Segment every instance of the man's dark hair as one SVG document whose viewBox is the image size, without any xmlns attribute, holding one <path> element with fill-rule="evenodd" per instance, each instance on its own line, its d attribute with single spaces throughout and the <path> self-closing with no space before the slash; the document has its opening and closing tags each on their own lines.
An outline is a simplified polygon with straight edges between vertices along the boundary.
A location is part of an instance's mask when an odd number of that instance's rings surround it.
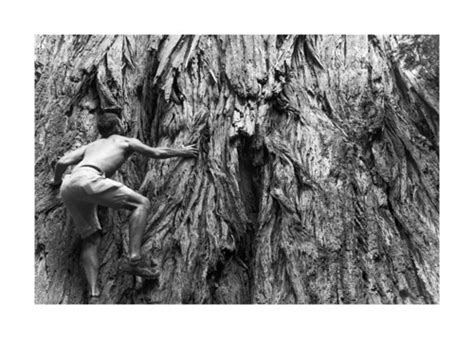
<svg viewBox="0 0 474 339">
<path fill-rule="evenodd" d="M 105 113 L 97 113 L 97 128 L 101 136 L 105 138 L 113 134 L 123 134 L 123 131 L 121 127 L 120 120 L 117 114 L 104 112 Z"/>
</svg>

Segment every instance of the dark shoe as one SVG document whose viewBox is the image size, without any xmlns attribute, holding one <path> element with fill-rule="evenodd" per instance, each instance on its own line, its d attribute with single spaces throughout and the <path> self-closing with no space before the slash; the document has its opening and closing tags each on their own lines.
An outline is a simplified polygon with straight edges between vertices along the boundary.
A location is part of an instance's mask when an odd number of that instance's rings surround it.
<svg viewBox="0 0 474 339">
<path fill-rule="evenodd" d="M 123 259 L 119 264 L 119 270 L 129 274 L 136 275 L 146 278 L 153 279 L 159 277 L 159 272 L 158 268 L 152 268 L 146 265 L 144 260 L 142 259 L 132 261 L 128 259 Z"/>
</svg>

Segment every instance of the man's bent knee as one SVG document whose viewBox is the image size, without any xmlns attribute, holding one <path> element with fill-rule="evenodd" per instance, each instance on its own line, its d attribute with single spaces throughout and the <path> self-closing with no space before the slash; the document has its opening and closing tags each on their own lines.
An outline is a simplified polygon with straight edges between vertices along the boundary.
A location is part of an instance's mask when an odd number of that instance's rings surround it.
<svg viewBox="0 0 474 339">
<path fill-rule="evenodd" d="M 143 199 L 141 203 L 142 207 L 147 210 L 149 210 L 151 205 L 150 200 L 148 198 L 144 197 L 143 198 Z"/>
<path fill-rule="evenodd" d="M 130 190 L 126 203 L 124 207 L 130 210 L 135 210 L 136 208 L 140 208 L 145 210 L 149 210 L 150 206 L 150 202 L 149 199 L 142 195 L 136 192 Z"/>
</svg>

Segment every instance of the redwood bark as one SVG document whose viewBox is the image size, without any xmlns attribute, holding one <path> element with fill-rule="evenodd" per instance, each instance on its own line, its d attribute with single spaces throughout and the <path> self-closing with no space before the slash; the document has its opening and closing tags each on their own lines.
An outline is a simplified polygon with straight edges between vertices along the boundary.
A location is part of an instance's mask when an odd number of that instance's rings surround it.
<svg viewBox="0 0 474 339">
<path fill-rule="evenodd" d="M 144 36 L 75 36 L 37 36 L 35 66 L 35 303 L 84 303 L 86 286 L 78 258 L 80 240 L 63 205 L 48 185 L 56 159 L 67 151 L 97 139 L 91 107 L 119 108 L 130 135 L 154 146 L 174 147 L 197 142 L 200 152 L 198 159 L 175 158 L 159 161 L 133 156 L 114 177 L 151 199 L 152 210 L 147 225 L 144 248 L 148 263 L 161 267 L 160 279 L 141 281 L 117 271 L 118 259 L 128 254 L 128 212 L 98 209 L 105 233 L 101 247 L 100 283 L 103 303 L 439 303 L 439 130 L 438 41 L 436 36 Z"/>
</svg>

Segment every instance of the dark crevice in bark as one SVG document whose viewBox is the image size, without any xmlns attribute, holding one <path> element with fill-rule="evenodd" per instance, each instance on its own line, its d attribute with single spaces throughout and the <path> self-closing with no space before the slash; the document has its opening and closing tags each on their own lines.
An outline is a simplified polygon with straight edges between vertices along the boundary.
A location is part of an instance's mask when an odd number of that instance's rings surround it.
<svg viewBox="0 0 474 339">
<path fill-rule="evenodd" d="M 380 54 L 380 55 L 384 55 L 385 54 L 383 49 L 382 44 L 379 39 L 378 39 L 376 35 L 368 35 L 368 40 L 372 45 Z"/>
<path fill-rule="evenodd" d="M 409 91 L 409 89 L 403 78 L 398 64 L 394 61 L 393 63 L 392 61 L 392 71 L 394 76 L 395 82 L 400 93 L 405 102 L 410 102 Z"/>
<path fill-rule="evenodd" d="M 439 114 L 437 110 L 430 104 L 426 101 L 420 93 L 413 88 L 411 88 L 411 93 L 413 93 L 418 100 L 416 103 L 417 111 L 416 117 L 419 119 L 414 118 L 414 123 L 419 132 L 429 140 L 431 144 L 431 148 L 437 152 L 438 154 L 439 150 L 439 128 L 438 124 L 439 118 Z"/>
<path fill-rule="evenodd" d="M 83 98 L 87 96 L 88 92 L 91 90 L 97 95 L 98 91 L 97 90 L 97 67 L 93 66 L 89 72 L 84 69 L 81 70 L 81 80 L 80 78 L 81 85 L 75 95 L 72 97 L 68 108 L 66 108 L 65 113 L 66 116 L 71 117 L 74 111 L 74 107 L 78 105 Z"/>
<path fill-rule="evenodd" d="M 258 228 L 258 218 L 262 187 L 260 182 L 261 178 L 261 167 L 266 161 L 262 143 L 257 136 L 251 136 L 241 133 L 232 140 L 232 147 L 237 147 L 238 157 L 238 181 L 240 194 L 240 198 L 243 204 L 245 215 L 241 216 L 245 224 L 235 237 L 235 250 L 225 248 L 220 251 L 217 262 L 208 272 L 207 278 L 210 288 L 210 303 L 222 303 L 218 294 L 218 290 L 227 274 L 235 274 L 235 267 L 240 267 L 241 273 L 239 273 L 240 278 L 244 287 L 241 303 L 251 303 L 253 294 L 252 287 L 254 284 L 253 267 L 255 264 L 255 239 Z"/>
<path fill-rule="evenodd" d="M 423 176 L 418 163 L 414 158 L 413 156 L 406 146 L 405 145 L 405 150 L 406 158 L 407 162 L 412 166 L 418 178 L 417 178 L 419 182 L 419 186 L 423 189 L 426 194 L 428 201 L 437 212 L 439 212 L 438 203 L 434 199 L 438 200 L 438 197 L 432 197 L 433 193 L 428 189 L 423 179 Z"/>
<path fill-rule="evenodd" d="M 255 143 L 256 137 L 240 136 L 240 145 L 237 146 L 239 158 L 239 187 L 242 201 L 244 204 L 248 225 L 244 243 L 238 249 L 238 253 L 247 267 L 251 267 L 253 264 L 252 260 L 255 252 L 254 243 L 255 235 L 258 228 L 258 216 L 260 209 L 261 192 L 262 188 L 261 181 L 261 166 L 263 165 L 261 157 L 259 154 L 261 151 Z"/>
</svg>

